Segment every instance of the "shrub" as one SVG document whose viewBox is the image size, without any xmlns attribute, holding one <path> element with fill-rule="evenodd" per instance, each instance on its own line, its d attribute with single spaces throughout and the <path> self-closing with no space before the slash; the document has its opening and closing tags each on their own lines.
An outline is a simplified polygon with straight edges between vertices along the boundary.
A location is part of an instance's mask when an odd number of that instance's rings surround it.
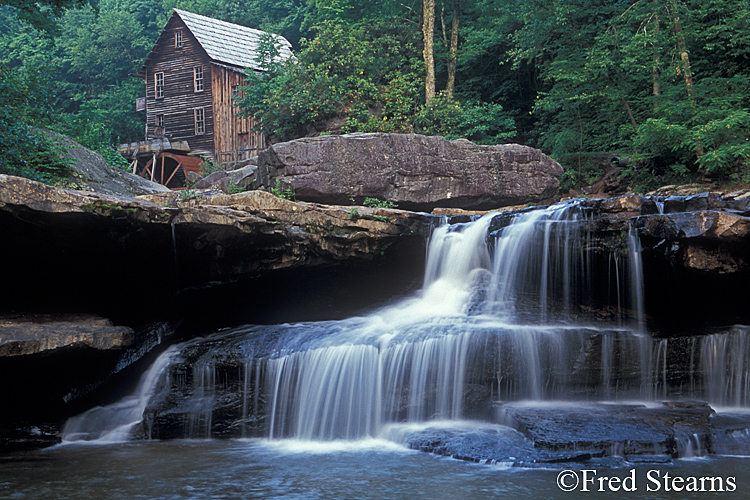
<svg viewBox="0 0 750 500">
<path fill-rule="evenodd" d="M 465 138 L 479 144 L 496 144 L 507 141 L 516 135 L 515 122 L 511 116 L 505 112 L 500 104 L 484 103 L 461 103 L 457 100 L 441 92 L 427 104 L 422 107 L 416 115 L 414 121 L 418 131 L 427 134 L 444 136 L 449 139 Z"/>
<path fill-rule="evenodd" d="M 270 192 L 274 195 L 280 198 L 289 200 L 294 201 L 295 197 L 295 193 L 293 188 L 287 186 L 283 186 L 279 180 L 276 180 L 275 186 L 270 189 Z"/>
</svg>

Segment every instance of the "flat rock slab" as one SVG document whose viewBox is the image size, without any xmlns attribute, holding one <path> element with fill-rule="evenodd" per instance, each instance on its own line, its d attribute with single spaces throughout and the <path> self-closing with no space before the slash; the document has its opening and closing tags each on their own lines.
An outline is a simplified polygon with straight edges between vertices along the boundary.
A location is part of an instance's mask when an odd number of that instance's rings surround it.
<svg viewBox="0 0 750 500">
<path fill-rule="evenodd" d="M 565 464 L 578 463 L 605 456 L 601 451 L 571 450 L 554 451 L 537 449 L 533 442 L 514 429 L 505 426 L 478 423 L 472 426 L 456 422 L 455 427 L 449 426 L 428 427 L 407 436 L 406 441 L 408 446 L 413 449 L 461 460 L 479 463 L 515 467 L 528 467 L 547 466 L 551 464 Z"/>
</svg>

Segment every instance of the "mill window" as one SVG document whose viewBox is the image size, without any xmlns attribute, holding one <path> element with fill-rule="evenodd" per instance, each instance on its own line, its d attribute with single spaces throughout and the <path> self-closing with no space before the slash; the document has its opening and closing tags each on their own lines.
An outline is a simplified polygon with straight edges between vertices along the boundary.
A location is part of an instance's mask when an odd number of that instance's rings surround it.
<svg viewBox="0 0 750 500">
<path fill-rule="evenodd" d="M 205 116 L 203 108 L 198 108 L 194 110 L 195 128 L 195 134 L 200 135 L 205 133 Z"/>
<path fill-rule="evenodd" d="M 203 70 L 202 66 L 195 66 L 194 69 L 194 86 L 195 92 L 203 91 L 204 89 Z"/>
<path fill-rule="evenodd" d="M 164 73 L 155 73 L 155 82 L 154 80 L 155 88 L 155 99 L 159 99 L 164 97 Z"/>
<path fill-rule="evenodd" d="M 175 47 L 180 49 L 183 45 L 182 34 L 183 33 L 179 30 L 175 32 Z"/>
</svg>

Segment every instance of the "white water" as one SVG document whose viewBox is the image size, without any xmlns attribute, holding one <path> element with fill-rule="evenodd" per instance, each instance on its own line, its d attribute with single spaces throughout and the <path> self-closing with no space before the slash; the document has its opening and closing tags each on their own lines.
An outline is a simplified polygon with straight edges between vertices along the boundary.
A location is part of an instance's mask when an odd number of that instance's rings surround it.
<svg viewBox="0 0 750 500">
<path fill-rule="evenodd" d="M 82 442 L 111 443 L 123 442 L 131 439 L 134 429 L 142 423 L 144 409 L 159 386 L 163 386 L 163 376 L 179 351 L 179 345 L 168 348 L 144 374 L 135 393 L 111 405 L 94 408 L 80 415 L 68 420 L 63 430 L 63 443 Z"/>
</svg>

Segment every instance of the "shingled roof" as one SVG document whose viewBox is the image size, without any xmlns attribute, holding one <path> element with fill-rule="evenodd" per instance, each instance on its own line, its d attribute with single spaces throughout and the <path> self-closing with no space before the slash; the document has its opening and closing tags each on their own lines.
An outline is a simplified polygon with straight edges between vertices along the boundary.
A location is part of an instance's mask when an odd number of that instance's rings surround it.
<svg viewBox="0 0 750 500">
<path fill-rule="evenodd" d="M 179 16 L 211 59 L 216 62 L 239 68 L 249 68 L 257 70 L 262 70 L 256 60 L 257 52 L 261 37 L 269 33 L 177 9 L 174 9 L 174 15 Z M 280 54 L 276 61 L 283 61 L 293 57 L 291 43 L 279 35 L 273 35 L 276 39 Z M 152 56 L 151 53 L 143 67 Z"/>
</svg>

